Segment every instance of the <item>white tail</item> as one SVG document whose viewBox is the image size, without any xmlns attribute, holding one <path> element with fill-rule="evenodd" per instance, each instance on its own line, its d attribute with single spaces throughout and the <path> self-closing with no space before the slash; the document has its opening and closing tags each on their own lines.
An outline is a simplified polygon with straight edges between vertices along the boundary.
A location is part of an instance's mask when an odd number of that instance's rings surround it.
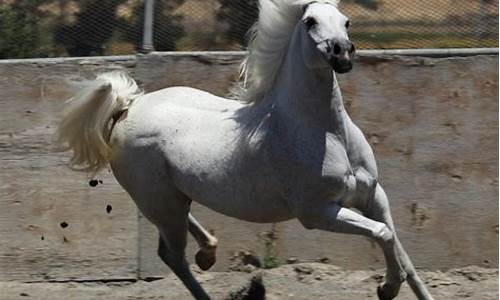
<svg viewBox="0 0 500 300">
<path fill-rule="evenodd" d="M 74 151 L 69 165 L 73 169 L 95 173 L 105 167 L 111 158 L 112 152 L 109 142 L 111 131 L 110 122 L 114 116 L 128 108 L 134 100 L 143 94 L 142 90 L 138 87 L 135 81 L 125 73 L 120 71 L 114 71 L 99 75 L 94 81 L 90 82 L 89 86 L 77 96 L 69 100 L 57 133 L 59 142 L 67 145 L 66 149 Z"/>
</svg>

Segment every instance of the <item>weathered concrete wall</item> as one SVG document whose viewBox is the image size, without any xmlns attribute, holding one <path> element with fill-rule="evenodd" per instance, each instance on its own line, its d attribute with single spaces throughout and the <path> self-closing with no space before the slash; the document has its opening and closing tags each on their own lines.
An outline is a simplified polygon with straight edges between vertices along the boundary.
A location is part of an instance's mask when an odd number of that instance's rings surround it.
<svg viewBox="0 0 500 300">
<path fill-rule="evenodd" d="M 167 270 L 156 256 L 156 232 L 147 221 L 139 217 L 133 204 L 109 173 L 105 172 L 98 177 L 105 183 L 94 188 L 88 187 L 86 175 L 69 171 L 64 165 L 69 153 L 62 152 L 53 142 L 53 133 L 63 101 L 75 90 L 68 85 L 102 70 L 126 69 L 149 91 L 175 85 L 188 85 L 223 95 L 236 76 L 240 54 L 159 55 L 128 57 L 0 62 L 0 169 L 0 280 L 46 280 L 127 278 L 157 276 Z M 356 123 L 362 128 L 374 148 L 378 161 L 381 180 L 388 194 L 399 235 L 417 266 L 430 269 L 444 269 L 473 264 L 498 265 L 498 55 L 461 58 L 383 57 L 365 56 L 358 58 L 354 71 L 339 77 L 347 107 Z M 381 267 L 383 260 L 380 251 L 365 238 L 304 230 L 295 220 L 276 225 L 275 250 L 281 260 L 293 256 L 305 261 L 327 256 L 333 263 L 352 268 Z M 219 262 L 215 266 L 216 270 L 226 269 L 234 252 L 241 249 L 251 250 L 262 256 L 264 252 L 263 232 L 271 230 L 271 225 L 251 224 L 216 214 L 195 204 L 193 210 L 202 223 L 220 238 Z M 113 207 L 110 213 L 105 212 L 107 204 Z M 189 252 L 191 257 L 196 247 L 190 246 Z M 62 229 L 61 222 L 69 225 Z"/>
<path fill-rule="evenodd" d="M 92 61 L 84 61 L 64 63 L 28 63 L 0 64 L 0 194 L 0 281 L 20 279 L 32 281 L 43 280 L 96 279 L 108 277 L 127 278 L 135 276 L 137 268 L 137 215 L 135 207 L 110 174 L 104 173 L 101 179 L 106 183 L 95 189 L 89 188 L 85 174 L 73 172 L 64 166 L 69 156 L 58 148 L 53 141 L 53 134 L 63 102 L 71 95 L 71 90 L 65 81 L 85 77 L 103 69 L 135 67 L 135 61 L 117 63 Z M 105 212 L 108 204 L 114 208 L 109 215 Z"/>
</svg>

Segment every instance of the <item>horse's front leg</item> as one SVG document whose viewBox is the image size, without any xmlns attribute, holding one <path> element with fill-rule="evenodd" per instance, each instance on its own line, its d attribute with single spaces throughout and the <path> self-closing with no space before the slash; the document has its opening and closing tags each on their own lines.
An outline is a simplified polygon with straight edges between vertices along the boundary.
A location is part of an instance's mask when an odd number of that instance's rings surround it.
<svg viewBox="0 0 500 300">
<path fill-rule="evenodd" d="M 362 235 L 370 238 L 377 242 L 381 247 L 387 260 L 388 268 L 395 270 L 401 270 L 401 266 L 399 266 L 395 251 L 395 236 L 392 231 L 385 223 L 372 220 L 349 209 L 341 206 L 334 202 L 330 202 L 321 207 L 314 207 L 314 209 L 305 211 L 298 217 L 299 221 L 308 229 L 317 229 L 340 233 Z M 401 281 L 398 277 L 398 282 L 397 289 L 391 297 L 396 297 Z M 388 296 L 381 299 L 393 299 Z"/>
<path fill-rule="evenodd" d="M 397 237 L 391 214 L 388 200 L 384 190 L 383 189 L 380 184 L 377 184 L 373 198 L 368 200 L 362 206 L 358 207 L 363 213 L 366 216 L 374 220 L 382 222 L 386 224 L 394 234 L 394 244 L 396 257 L 407 276 L 406 278 L 408 282 L 418 299 L 428 300 L 432 300 L 433 298 L 427 289 L 425 285 L 418 275 L 409 257 L 405 251 L 402 245 Z M 398 275 L 397 270 L 391 270 L 388 264 L 388 267 L 386 281 L 379 289 L 379 297 L 383 299 L 391 299 L 392 295 L 399 290 Z M 386 256 L 386 260 L 391 259 Z"/>
</svg>

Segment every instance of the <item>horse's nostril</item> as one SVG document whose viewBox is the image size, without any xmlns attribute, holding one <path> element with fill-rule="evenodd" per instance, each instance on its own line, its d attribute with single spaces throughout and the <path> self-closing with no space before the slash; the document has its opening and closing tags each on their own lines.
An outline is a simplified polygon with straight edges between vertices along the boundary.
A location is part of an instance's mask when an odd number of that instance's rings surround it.
<svg viewBox="0 0 500 300">
<path fill-rule="evenodd" d="M 335 55 L 339 55 L 341 51 L 341 48 L 339 44 L 337 43 L 334 44 L 333 52 Z"/>
</svg>

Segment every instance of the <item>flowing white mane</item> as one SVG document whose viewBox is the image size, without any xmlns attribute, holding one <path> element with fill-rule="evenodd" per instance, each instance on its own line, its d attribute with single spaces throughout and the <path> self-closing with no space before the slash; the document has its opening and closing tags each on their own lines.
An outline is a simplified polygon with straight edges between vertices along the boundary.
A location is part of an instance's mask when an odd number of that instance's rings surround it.
<svg viewBox="0 0 500 300">
<path fill-rule="evenodd" d="M 241 101 L 248 102 L 259 102 L 265 94 L 272 86 L 287 50 L 289 43 L 291 37 L 298 20 L 301 16 L 303 6 L 309 3 L 316 2 L 328 3 L 336 6 L 339 0 L 259 0 L 259 16 L 258 20 L 251 30 L 247 56 L 242 63 L 240 76 L 242 81 L 238 90 L 234 91 L 235 97 Z"/>
</svg>

